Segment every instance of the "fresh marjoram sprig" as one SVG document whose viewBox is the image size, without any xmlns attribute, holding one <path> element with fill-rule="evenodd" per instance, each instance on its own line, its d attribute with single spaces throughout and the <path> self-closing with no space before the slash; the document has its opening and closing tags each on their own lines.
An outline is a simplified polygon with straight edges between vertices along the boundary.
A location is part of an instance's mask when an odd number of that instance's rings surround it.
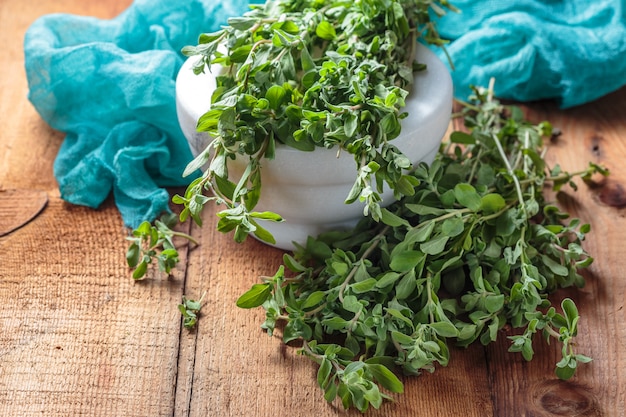
<svg viewBox="0 0 626 417">
<path fill-rule="evenodd" d="M 191 236 L 173 229 L 177 223 L 177 216 L 172 213 L 165 213 L 160 219 L 155 221 L 153 225 L 146 221 L 142 222 L 132 233 L 127 239 L 130 243 L 126 253 L 126 259 L 129 267 L 133 270 L 132 275 L 133 279 L 139 280 L 144 278 L 150 265 L 156 260 L 159 270 L 167 274 L 169 274 L 179 261 L 179 255 L 177 247 L 174 241 L 176 237 L 181 238 L 190 243 L 197 244 L 196 240 Z"/>
<path fill-rule="evenodd" d="M 478 341 L 485 345 L 496 340 L 505 324 L 515 329 L 510 350 L 529 360 L 533 358 L 532 338 L 538 333 L 562 346 L 562 359 L 556 365 L 556 376 L 567 380 L 579 365 L 591 360 L 577 351 L 573 340 L 577 333 L 578 311 L 573 301 L 565 298 L 558 313 L 547 296 L 558 288 L 584 285 L 579 269 L 587 267 L 593 260 L 580 244 L 591 228 L 546 201 L 543 194 L 545 186 L 557 190 L 578 176 L 587 181 L 595 173 L 607 174 L 604 169 L 591 163 L 583 172 L 568 175 L 557 167 L 549 168 L 543 158 L 544 139 L 552 134 L 552 126 L 546 122 L 535 125 L 523 120 L 520 109 L 504 105 L 494 98 L 492 89 L 477 88 L 462 112 L 468 132 L 454 132 L 431 166 L 419 165 L 412 174 L 416 192 L 381 212 L 381 223 L 365 217 L 353 231 L 329 233 L 309 240 L 292 256 L 285 254 L 284 263 L 273 277 L 266 277 L 237 300 L 241 308 L 264 307 L 267 316 L 262 326 L 270 335 L 281 331 L 284 343 L 301 343 L 300 353 L 319 364 L 317 380 L 327 402 L 339 398 L 343 405 L 365 411 L 369 406 L 378 407 L 392 393 L 402 393 L 403 385 L 391 370 L 399 368 L 408 376 L 449 364 L 450 345 L 467 346 Z"/>
</svg>

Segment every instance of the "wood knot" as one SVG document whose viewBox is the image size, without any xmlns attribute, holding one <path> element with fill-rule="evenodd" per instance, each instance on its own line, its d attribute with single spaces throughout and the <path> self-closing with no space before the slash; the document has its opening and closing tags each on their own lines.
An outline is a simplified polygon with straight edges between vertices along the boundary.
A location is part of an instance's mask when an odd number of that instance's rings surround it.
<svg viewBox="0 0 626 417">
<path fill-rule="evenodd" d="M 550 380 L 535 385 L 531 392 L 532 401 L 537 415 L 546 415 L 546 411 L 549 415 L 560 416 L 577 416 L 592 417 L 601 416 L 601 412 L 592 392 L 586 387 L 568 381 Z"/>
<path fill-rule="evenodd" d="M 596 157 L 600 158 L 603 156 L 604 144 L 604 140 L 603 136 L 599 135 L 592 135 L 588 140 L 591 153 L 595 155 Z"/>
<path fill-rule="evenodd" d="M 623 185 L 609 179 L 602 187 L 598 193 L 598 197 L 601 202 L 609 206 L 618 208 L 622 208 L 626 207 L 626 191 Z"/>
</svg>

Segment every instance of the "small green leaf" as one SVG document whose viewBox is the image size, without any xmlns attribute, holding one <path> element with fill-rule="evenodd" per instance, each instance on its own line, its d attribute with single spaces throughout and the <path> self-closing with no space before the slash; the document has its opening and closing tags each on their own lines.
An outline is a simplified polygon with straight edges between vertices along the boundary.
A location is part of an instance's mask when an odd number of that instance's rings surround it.
<svg viewBox="0 0 626 417">
<path fill-rule="evenodd" d="M 144 277 L 147 271 L 148 265 L 146 261 L 141 261 L 143 262 L 139 263 L 135 270 L 134 270 L 132 275 L 133 279 L 138 280 Z"/>
<path fill-rule="evenodd" d="M 255 228 L 254 232 L 253 232 L 256 237 L 263 242 L 273 245 L 277 243 L 274 236 L 266 229 L 261 226 L 256 222 L 252 221 L 252 225 L 253 224 Z"/>
<path fill-rule="evenodd" d="M 425 216 L 428 215 L 433 215 L 437 216 L 445 214 L 446 210 L 442 208 L 434 207 L 422 204 L 413 204 L 409 203 L 404 206 L 411 211 L 416 214 Z"/>
<path fill-rule="evenodd" d="M 400 272 L 408 272 L 414 268 L 424 259 L 425 255 L 423 252 L 412 250 L 409 250 L 396 254 L 391 261 L 390 267 L 393 271 Z"/>
<path fill-rule="evenodd" d="M 402 175 L 397 181 L 395 185 L 394 190 L 398 192 L 404 196 L 411 196 L 415 195 L 415 187 L 420 184 L 414 177 L 407 175 Z"/>
<path fill-rule="evenodd" d="M 450 237 L 445 235 L 441 235 L 432 239 L 421 244 L 420 248 L 422 252 L 428 255 L 438 255 L 442 253 L 445 249 L 447 243 Z"/>
<path fill-rule="evenodd" d="M 489 313 L 495 313 L 503 309 L 504 306 L 505 296 L 502 294 L 498 295 L 490 295 L 485 298 L 485 307 Z"/>
<path fill-rule="evenodd" d="M 316 35 L 321 38 L 325 40 L 331 40 L 335 39 L 336 35 L 335 27 L 329 22 L 323 19 L 316 28 Z"/>
<path fill-rule="evenodd" d="M 274 110 L 278 110 L 286 96 L 286 90 L 282 86 L 274 85 L 268 89 L 265 96 L 269 103 L 270 108 Z"/>
<path fill-rule="evenodd" d="M 397 319 L 398 319 L 412 329 L 414 328 L 413 322 L 399 310 L 392 308 L 387 308 L 386 311 L 389 315 Z"/>
<path fill-rule="evenodd" d="M 361 304 L 355 296 L 350 295 L 345 297 L 344 298 L 342 305 L 344 309 L 353 313 L 357 313 L 361 311 L 363 308 L 363 304 Z"/>
<path fill-rule="evenodd" d="M 442 233 L 449 237 L 454 237 L 459 235 L 463 232 L 465 228 L 465 224 L 462 218 L 458 217 L 447 219 L 443 222 L 442 227 Z"/>
<path fill-rule="evenodd" d="M 372 374 L 377 382 L 381 384 L 383 388 L 384 388 L 391 392 L 396 393 L 404 393 L 404 387 L 402 383 L 395 374 L 382 364 L 368 363 L 367 368 Z"/>
<path fill-rule="evenodd" d="M 262 284 L 254 284 L 250 290 L 249 290 L 241 296 L 239 298 L 236 303 L 238 307 L 246 309 L 254 308 L 262 305 L 266 301 L 268 300 L 271 295 L 271 284 L 267 283 Z"/>
<path fill-rule="evenodd" d="M 269 221 L 278 222 L 282 222 L 283 218 L 278 214 L 273 212 L 266 211 L 264 212 L 253 212 L 249 214 L 252 218 Z"/>
<path fill-rule="evenodd" d="M 354 283 L 350 287 L 354 293 L 359 294 L 366 293 L 370 291 L 375 287 L 376 287 L 378 281 L 373 278 L 369 278 L 362 281 Z"/>
<path fill-rule="evenodd" d="M 337 385 L 334 381 L 330 383 L 329 383 L 325 390 L 324 395 L 325 400 L 330 403 L 333 402 L 337 395 Z"/>
<path fill-rule="evenodd" d="M 141 252 L 140 249 L 139 245 L 136 243 L 132 243 L 129 247 L 127 251 L 126 256 L 128 266 L 132 268 L 136 267 L 139 262 Z"/>
<path fill-rule="evenodd" d="M 383 276 L 379 278 L 376 284 L 377 289 L 378 288 L 384 288 L 395 283 L 400 277 L 401 276 L 399 273 L 393 272 L 388 272 L 383 275 Z"/>
<path fill-rule="evenodd" d="M 334 317 L 327 319 L 323 319 L 322 324 L 332 330 L 339 330 L 343 329 L 347 327 L 349 323 L 348 321 L 343 319 L 340 317 Z"/>
<path fill-rule="evenodd" d="M 398 99 L 397 95 L 392 92 L 388 94 L 385 99 L 385 105 L 388 107 L 393 107 L 396 103 L 398 100 Z"/>
<path fill-rule="evenodd" d="M 305 310 L 314 307 L 318 306 L 324 299 L 326 295 L 327 294 L 323 291 L 315 291 L 308 296 L 302 305 L 301 308 Z"/>
<path fill-rule="evenodd" d="M 305 46 L 304 46 L 301 51 L 301 60 L 302 70 L 306 73 L 307 73 L 312 70 L 316 70 L 316 66 L 314 60 L 313 60 L 307 47 Z"/>
<path fill-rule="evenodd" d="M 499 194 L 492 193 L 484 195 L 481 199 L 481 209 L 487 213 L 495 213 L 501 210 L 506 206 L 506 202 L 504 198 Z"/>
<path fill-rule="evenodd" d="M 143 221 L 135 230 L 135 235 L 138 236 L 148 236 L 150 235 L 152 231 L 152 227 L 150 223 L 147 221 Z"/>
<path fill-rule="evenodd" d="M 570 270 L 565 266 L 554 260 L 546 254 L 541 255 L 542 260 L 547 267 L 555 274 L 561 276 L 568 276 Z"/>
<path fill-rule="evenodd" d="M 346 117 L 344 125 L 344 132 L 347 138 L 352 138 L 357 130 L 358 126 L 358 119 L 356 115 L 352 113 Z"/>
<path fill-rule="evenodd" d="M 231 52 L 230 57 L 231 62 L 236 63 L 242 63 L 246 61 L 247 60 L 252 48 L 252 45 L 244 45 L 240 47 L 239 47 Z"/>
<path fill-rule="evenodd" d="M 434 229 L 435 225 L 435 221 L 426 221 L 423 223 L 421 223 L 416 227 L 412 229 L 407 233 L 406 240 L 412 242 L 418 243 L 427 241 L 430 237 Z"/>
<path fill-rule="evenodd" d="M 323 358 L 317 373 L 317 381 L 319 386 L 323 389 L 325 389 L 329 381 L 330 376 L 332 369 L 332 365 L 331 361 L 326 358 Z"/>
<path fill-rule="evenodd" d="M 381 209 L 382 216 L 381 221 L 385 224 L 390 226 L 395 227 L 403 226 L 410 227 L 410 223 L 406 219 L 402 218 L 391 212 L 385 208 Z"/>
<path fill-rule="evenodd" d="M 477 211 L 481 208 L 482 200 L 480 196 L 472 185 L 464 183 L 459 183 L 454 188 L 454 195 L 457 202 L 464 207 L 468 208 L 473 211 Z"/>
<path fill-rule="evenodd" d="M 431 323 L 430 326 L 439 336 L 447 338 L 457 337 L 459 335 L 459 331 L 452 323 L 445 321 L 441 321 L 439 322 Z"/>
<path fill-rule="evenodd" d="M 397 331 L 392 331 L 391 334 L 392 339 L 396 342 L 402 345 L 411 345 L 415 342 L 414 341 L 411 337 L 407 335 Z"/>
<path fill-rule="evenodd" d="M 257 23 L 256 19 L 245 17 L 232 17 L 227 20 L 227 24 L 238 30 L 244 31 L 249 29 Z"/>
<path fill-rule="evenodd" d="M 417 287 L 416 279 L 414 273 L 409 272 L 404 275 L 396 287 L 396 297 L 398 300 L 402 300 L 406 299 L 410 297 Z"/>
<path fill-rule="evenodd" d="M 287 253 L 286 252 L 283 256 L 283 262 L 288 269 L 294 272 L 302 272 L 306 271 L 307 268 L 295 259 L 294 257 Z"/>
<path fill-rule="evenodd" d="M 456 131 L 451 133 L 450 138 L 450 142 L 454 143 L 470 145 L 477 143 L 473 136 L 464 132 L 458 131 Z"/>
<path fill-rule="evenodd" d="M 574 302 L 570 298 L 566 298 L 562 301 L 561 305 L 565 318 L 571 330 L 572 324 L 576 322 L 579 316 L 578 310 Z"/>
<path fill-rule="evenodd" d="M 558 378 L 562 380 L 568 380 L 575 374 L 576 368 L 569 367 L 569 366 L 560 367 L 556 366 L 555 373 Z"/>
</svg>

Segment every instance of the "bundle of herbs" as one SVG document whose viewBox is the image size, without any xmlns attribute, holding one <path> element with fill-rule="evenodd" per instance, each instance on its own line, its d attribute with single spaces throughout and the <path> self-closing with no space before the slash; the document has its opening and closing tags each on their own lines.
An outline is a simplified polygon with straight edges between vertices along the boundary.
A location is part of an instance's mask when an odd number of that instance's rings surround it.
<svg viewBox="0 0 626 417">
<path fill-rule="evenodd" d="M 555 365 L 558 378 L 570 378 L 579 364 L 591 360 L 574 349 L 579 315 L 573 300 L 564 300 L 558 313 L 547 296 L 559 288 L 585 284 L 579 272 L 593 261 L 581 245 L 590 228 L 544 199 L 545 186 L 557 191 L 577 177 L 587 180 L 605 169 L 593 164 L 574 175 L 546 165 L 544 140 L 553 134 L 550 123 L 531 124 L 517 107 L 502 105 L 493 95 L 493 87 L 476 89 L 462 111 L 466 129 L 452 133 L 431 165 L 410 166 L 407 158 L 389 142 L 399 134 L 407 88 L 416 69 L 412 50 L 415 37 L 436 44 L 442 43 L 428 13 L 443 13 L 448 1 L 422 0 L 367 0 L 352 2 L 333 0 L 270 0 L 215 33 L 201 35 L 199 45 L 186 48 L 184 53 L 198 57 L 197 72 L 216 64 L 223 68 L 209 111 L 199 120 L 198 128 L 213 137 L 208 147 L 188 166 L 187 173 L 209 166 L 184 194 L 172 199 L 183 206 L 180 220 L 191 218 L 200 226 L 202 209 L 210 200 L 226 207 L 218 213 L 218 231 L 233 232 L 239 242 L 250 233 L 267 242 L 273 241 L 259 220 L 281 221 L 279 214 L 253 211 L 261 192 L 261 160 L 274 157 L 275 146 L 290 146 L 303 151 L 330 146 L 354 155 L 357 167 L 355 183 L 345 202 L 364 201 L 366 217 L 352 230 L 328 233 L 309 240 L 289 256 L 273 277 L 266 277 L 238 299 L 240 308 L 264 307 L 267 316 L 262 326 L 271 335 L 279 331 L 285 343 L 301 345 L 300 352 L 319 364 L 317 380 L 328 402 L 339 397 L 344 406 L 364 411 L 404 389 L 395 369 L 410 375 L 447 365 L 451 346 L 493 342 L 506 324 L 516 329 L 509 349 L 529 360 L 533 358 L 532 340 L 538 333 L 561 344 L 563 358 Z M 172 230 L 177 220 L 168 216 L 152 225 L 146 222 L 133 232 L 127 258 L 135 279 L 143 278 L 153 260 L 167 273 L 179 262 L 174 238 L 188 236 Z M 185 299 L 179 307 L 186 327 L 196 326 L 202 302 Z M 234 182 L 227 171 L 231 160 L 247 158 L 242 177 Z M 389 186 L 400 200 L 384 209 L 379 203 L 383 183 Z"/>
<path fill-rule="evenodd" d="M 364 213 L 380 219 L 383 184 L 387 184 L 399 197 L 412 188 L 412 178 L 404 173 L 412 162 L 390 142 L 400 134 L 401 120 L 408 115 L 402 111 L 416 71 L 425 69 L 415 61 L 416 39 L 433 44 L 443 44 L 431 19 L 432 12 L 440 15 L 452 8 L 446 1 L 424 0 L 369 0 L 359 1 L 327 0 L 269 0 L 263 5 L 255 6 L 241 17 L 231 18 L 221 31 L 200 35 L 199 45 L 183 48 L 183 54 L 198 58 L 193 71 L 198 74 L 210 70 L 216 75 L 217 87 L 211 98 L 211 108 L 199 119 L 197 129 L 213 138 L 209 144 L 185 170 L 186 176 L 203 169 L 203 175 L 192 183 L 183 196 L 176 195 L 172 201 L 183 206 L 181 221 L 191 218 L 200 225 L 202 208 L 210 201 L 225 207 L 218 214 L 218 231 L 233 232 L 236 241 L 241 242 L 251 233 L 264 242 L 275 243 L 274 237 L 258 221 L 283 221 L 279 213 L 254 211 L 262 192 L 262 161 L 274 159 L 276 146 L 286 146 L 308 152 L 320 147 L 337 149 L 353 155 L 356 164 L 354 187 L 345 197 L 347 204 L 359 200 L 364 203 Z M 242 175 L 235 179 L 228 175 L 234 159 L 246 161 Z"/>
<path fill-rule="evenodd" d="M 191 183 L 183 195 L 175 195 L 171 201 L 181 206 L 180 223 L 190 219 L 202 227 L 202 213 L 206 204 L 213 202 L 224 208 L 218 212 L 217 231 L 232 232 L 236 241 L 241 242 L 251 233 L 264 242 L 275 243 L 275 239 L 262 225 L 263 221 L 284 221 L 279 213 L 254 210 L 262 193 L 262 164 L 275 157 L 276 146 L 287 146 L 306 152 L 322 147 L 352 154 L 356 164 L 354 185 L 346 196 L 346 203 L 358 201 L 364 204 L 364 214 L 380 221 L 383 185 L 388 185 L 397 198 L 411 193 L 416 180 L 406 172 L 412 163 L 391 141 L 401 133 L 400 121 L 408 115 L 403 109 L 415 72 L 426 69 L 415 60 L 416 40 L 442 47 L 446 42 L 439 36 L 431 14 L 442 16 L 448 10 L 457 11 L 447 0 L 365 0 L 361 1 L 325 0 L 269 0 L 240 17 L 231 18 L 221 31 L 200 35 L 198 45 L 182 48 L 185 55 L 197 58 L 194 72 L 215 71 L 217 87 L 211 98 L 211 107 L 198 121 L 197 130 L 208 134 L 211 139 L 207 147 L 188 166 L 183 175 L 190 175 L 200 169 L 203 174 Z M 180 233 L 170 230 L 176 225 L 172 215 L 154 223 L 144 222 L 132 232 L 127 258 L 135 279 L 143 279 L 152 263 L 168 274 L 179 258 L 172 239 Z M 244 168 L 240 179 L 231 178 L 229 170 L 234 160 L 243 161 Z"/>
<path fill-rule="evenodd" d="M 492 89 L 475 88 L 473 97 L 462 110 L 467 130 L 452 133 L 433 164 L 418 166 L 411 175 L 417 185 L 407 197 L 381 212 L 381 222 L 365 217 L 353 231 L 328 233 L 310 240 L 293 255 L 284 254 L 284 263 L 273 277 L 266 277 L 238 299 L 239 308 L 264 307 L 267 316 L 262 326 L 271 335 L 279 329 L 284 343 L 300 343 L 301 353 L 319 364 L 317 381 L 329 402 L 339 397 L 344 406 L 365 411 L 370 405 L 377 408 L 391 393 L 403 392 L 403 384 L 391 370 L 398 368 L 408 375 L 434 370 L 437 364 L 445 366 L 450 357 L 449 345 L 467 346 L 477 341 L 485 345 L 496 340 L 505 324 L 519 330 L 511 338 L 510 352 L 520 352 L 527 361 L 533 358 L 532 338 L 538 333 L 561 344 L 563 357 L 556 365 L 556 376 L 565 379 L 572 377 L 578 364 L 591 360 L 576 351 L 574 342 L 579 315 L 572 299 L 563 300 L 560 313 L 552 305 L 547 295 L 559 288 L 584 285 L 579 269 L 589 266 L 593 260 L 580 244 L 591 228 L 544 200 L 544 186 L 558 190 L 578 176 L 587 181 L 595 173 L 607 174 L 604 169 L 591 163 L 584 171 L 569 175 L 556 167 L 549 169 L 543 157 L 544 139 L 552 135 L 552 126 L 546 122 L 535 125 L 523 119 L 521 109 L 504 105 L 494 98 Z"/>
</svg>

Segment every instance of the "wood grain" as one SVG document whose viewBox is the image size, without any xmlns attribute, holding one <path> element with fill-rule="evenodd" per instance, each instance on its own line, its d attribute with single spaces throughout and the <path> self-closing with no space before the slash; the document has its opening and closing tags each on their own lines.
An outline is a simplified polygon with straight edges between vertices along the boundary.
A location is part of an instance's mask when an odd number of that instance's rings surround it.
<svg viewBox="0 0 626 417">
<path fill-rule="evenodd" d="M 48 197 L 47 192 L 27 189 L 23 190 L 0 190 L 0 237 L 10 233 L 20 228 L 35 218 L 45 207 L 48 201 Z"/>
<path fill-rule="evenodd" d="M 24 31 L 39 16 L 55 11 L 109 18 L 121 13 L 132 0 L 81 1 L 77 0 L 43 0 L 36 2 L 0 1 L 0 25 L 6 38 L 0 61 L 0 189 L 44 193 L 49 201 L 45 210 L 22 227 L 0 238 L 0 416 L 138 416 L 196 417 L 207 416 L 303 416 L 361 415 L 343 411 L 339 404 L 326 404 L 315 382 L 316 366 L 261 330 L 262 310 L 243 311 L 234 306 L 236 298 L 262 276 L 273 274 L 283 253 L 251 239 L 242 246 L 213 231 L 213 208 L 205 214 L 206 228 L 191 228 L 201 246 L 182 250 L 182 262 L 169 279 L 155 273 L 145 282 L 133 282 L 125 265 L 124 252 L 126 231 L 112 200 L 96 211 L 61 202 L 51 167 L 64 136 L 44 124 L 28 102 L 22 50 Z M 626 257 L 626 215 L 626 88 L 596 102 L 566 111 L 545 103 L 532 103 L 525 108 L 533 120 L 549 119 L 564 132 L 547 154 L 548 162 L 575 172 L 590 161 L 604 164 L 613 171 L 609 179 L 597 178 L 592 188 L 579 182 L 579 192 L 566 191 L 550 197 L 594 228 L 584 245 L 597 259 L 586 273 L 587 286 L 580 290 L 559 291 L 552 299 L 557 304 L 566 296 L 574 298 L 582 314 L 576 348 L 595 359 L 581 368 L 570 382 L 557 381 L 552 371 L 559 355 L 558 346 L 535 343 L 536 358 L 527 364 L 520 355 L 508 353 L 508 331 L 501 331 L 497 342 L 485 348 L 477 345 L 465 350 L 453 349 L 449 366 L 418 377 L 404 378 L 406 393 L 368 414 L 374 416 L 625 416 L 626 412 L 626 316 L 624 309 Z M 206 291 L 208 303 L 196 331 L 183 330 L 177 306 L 183 294 L 197 299 Z M 8 222 L 3 208 L 0 223 Z"/>
<path fill-rule="evenodd" d="M 0 252 L 7 255 L 0 266 L 0 298 L 3 302 L 0 311 L 0 416 L 59 416 L 82 415 L 129 416 L 171 416 L 173 411 L 180 321 L 176 306 L 182 291 L 182 270 L 176 271 L 171 279 L 158 278 L 136 284 L 129 277 L 123 254 L 125 232 L 115 208 L 110 205 L 98 211 L 80 208 L 71 208 L 57 199 L 52 199 L 47 210 L 33 222 L 0 241 Z"/>
<path fill-rule="evenodd" d="M 36 2 L 0 1 L 0 22 L 5 38 L 5 51 L 0 57 L 0 116 L 3 128 L 0 134 L 0 189 L 45 190 L 50 201 L 46 210 L 31 222 L 0 240 L 0 416 L 169 416 L 173 415 L 180 329 L 180 316 L 176 307 L 182 293 L 184 270 L 180 269 L 168 280 L 160 278 L 135 284 L 129 277 L 123 254 L 126 233 L 116 208 L 110 203 L 98 211 L 69 205 L 59 200 L 51 165 L 64 135 L 47 128 L 26 99 L 27 87 L 23 68 L 22 45 L 25 30 L 38 16 L 53 12 L 71 12 L 108 18 L 116 15 L 129 5 L 131 1 L 86 2 L 49 0 Z M 28 198 L 27 190 L 20 198 Z"/>
</svg>

